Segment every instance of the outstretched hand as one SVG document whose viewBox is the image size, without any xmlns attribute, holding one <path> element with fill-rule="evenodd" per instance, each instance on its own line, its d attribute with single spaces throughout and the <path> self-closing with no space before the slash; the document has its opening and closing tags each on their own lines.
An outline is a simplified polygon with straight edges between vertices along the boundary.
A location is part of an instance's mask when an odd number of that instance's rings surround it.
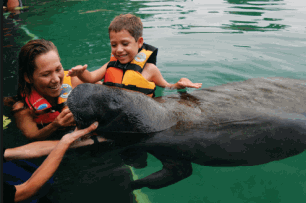
<svg viewBox="0 0 306 203">
<path fill-rule="evenodd" d="M 202 84 L 203 83 L 193 83 L 187 78 L 182 78 L 175 84 L 175 88 L 178 89 L 183 89 L 187 87 L 192 88 L 201 88 Z"/>
<path fill-rule="evenodd" d="M 75 76 L 79 76 L 81 74 L 87 69 L 88 65 L 86 63 L 85 65 L 81 66 L 83 65 L 78 65 L 74 67 L 69 70 L 67 75 L 65 76 L 71 76 L 71 77 Z"/>
<path fill-rule="evenodd" d="M 67 134 L 62 137 L 61 141 L 68 142 L 71 144 L 75 142 L 88 135 L 92 135 L 93 134 L 88 134 L 91 132 L 95 130 L 98 126 L 98 122 L 94 122 L 93 124 L 88 127 L 84 129 L 80 130 L 76 127 L 74 131 L 74 132 Z"/>
</svg>

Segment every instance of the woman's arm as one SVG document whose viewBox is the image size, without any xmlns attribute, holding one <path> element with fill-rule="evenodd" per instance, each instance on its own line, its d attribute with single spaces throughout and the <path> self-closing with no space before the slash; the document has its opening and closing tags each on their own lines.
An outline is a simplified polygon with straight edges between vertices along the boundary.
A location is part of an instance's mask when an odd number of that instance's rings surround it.
<svg viewBox="0 0 306 203">
<path fill-rule="evenodd" d="M 32 114 L 32 110 L 28 108 L 20 110 L 15 110 L 17 109 L 21 109 L 20 107 L 24 105 L 25 104 L 18 104 L 18 106 L 15 106 L 13 110 L 14 111 L 16 111 L 14 114 L 17 126 L 28 139 L 33 140 L 43 140 L 50 136 L 50 135 L 61 127 L 64 127 L 69 126 L 74 123 L 74 119 L 72 114 L 69 109 L 64 109 L 56 119 L 52 122 L 46 126 L 41 129 L 38 129 L 36 122 L 35 122 Z"/>
<path fill-rule="evenodd" d="M 59 140 L 55 140 L 53 141 L 38 141 L 27 144 L 19 147 L 6 149 L 4 152 L 4 159 L 7 161 L 22 159 L 30 159 L 37 158 L 48 155 L 57 145 L 60 141 Z M 74 143 L 70 145 L 70 148 L 75 148 L 90 145 L 95 143 L 92 139 L 85 139 Z M 98 141 L 101 142 L 106 141 L 106 139 L 102 137 L 98 137 Z"/>
<path fill-rule="evenodd" d="M 55 147 L 59 142 L 58 140 L 56 141 L 39 141 L 30 143 L 19 147 L 6 149 L 4 152 L 4 159 L 7 161 L 22 159 L 30 159 L 48 155 Z"/>
<path fill-rule="evenodd" d="M 51 177 L 57 169 L 65 153 L 69 147 L 71 145 L 78 139 L 96 129 L 98 124 L 96 121 L 95 123 L 85 129 L 81 130 L 77 130 L 70 134 L 66 134 L 59 142 L 42 164 L 26 182 L 20 185 L 16 185 L 15 202 L 23 201 L 23 200 L 27 199 L 35 194 Z"/>
<path fill-rule="evenodd" d="M 30 109 L 24 109 L 15 113 L 14 115 L 16 122 L 17 127 L 18 127 L 27 138 L 31 140 L 43 140 L 47 138 L 48 137 L 60 127 L 53 124 L 55 123 L 50 123 L 50 124 L 41 129 L 38 129 L 36 122 L 35 122 Z"/>
</svg>

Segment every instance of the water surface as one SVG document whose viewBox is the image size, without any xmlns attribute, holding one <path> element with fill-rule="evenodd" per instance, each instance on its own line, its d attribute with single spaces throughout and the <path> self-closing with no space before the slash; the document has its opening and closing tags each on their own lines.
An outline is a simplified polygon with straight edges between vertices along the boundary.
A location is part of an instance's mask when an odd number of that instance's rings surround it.
<svg viewBox="0 0 306 203">
<path fill-rule="evenodd" d="M 32 0 L 24 2 L 24 6 L 29 6 L 19 14 L 14 16 L 10 13 L 4 13 L 3 66 L 3 96 L 16 95 L 17 71 L 17 60 L 18 50 L 30 39 L 43 38 L 53 41 L 58 48 L 64 68 L 67 70 L 79 64 L 88 64 L 90 70 L 94 70 L 100 67 L 109 60 L 110 52 L 108 29 L 109 24 L 114 17 L 122 13 L 133 13 L 142 19 L 144 26 L 144 42 L 159 47 L 157 65 L 167 82 L 175 83 L 182 77 L 186 77 L 195 82 L 203 82 L 203 88 L 258 77 L 272 77 L 276 76 L 305 79 L 306 35 L 306 2 L 302 0 L 217 0 L 213 1 L 193 0 L 123 0 L 103 1 L 99 0 L 81 1 L 71 0 L 63 1 Z M 141 201 L 154 203 L 173 202 L 183 203 L 208 202 L 262 203 L 269 202 L 304 202 L 306 195 L 306 170 L 305 165 L 306 155 L 304 153 L 284 160 L 258 166 L 248 167 L 207 167 L 194 165 L 194 171 L 192 176 L 174 185 L 158 190 L 152 190 L 145 188 L 140 191 L 147 196 Z M 162 164 L 150 155 L 148 168 L 134 171 L 138 177 L 143 177 L 160 169 Z M 164 90 L 158 87 L 157 96 L 176 93 L 176 90 Z M 189 93 L 194 90 L 188 89 Z"/>
</svg>

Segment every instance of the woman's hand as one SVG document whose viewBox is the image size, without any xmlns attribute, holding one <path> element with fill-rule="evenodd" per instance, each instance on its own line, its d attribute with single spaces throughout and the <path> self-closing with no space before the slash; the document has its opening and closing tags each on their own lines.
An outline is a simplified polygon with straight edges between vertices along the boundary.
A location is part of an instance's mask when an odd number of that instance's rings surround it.
<svg viewBox="0 0 306 203">
<path fill-rule="evenodd" d="M 74 132 L 64 135 L 60 141 L 61 142 L 68 142 L 70 146 L 72 143 L 76 143 L 74 142 L 79 141 L 83 138 L 87 138 L 91 136 L 93 134 L 88 134 L 91 132 L 95 130 L 98 126 L 98 122 L 94 122 L 93 124 L 88 127 L 84 129 L 80 130 L 76 127 L 74 131 Z"/>
<path fill-rule="evenodd" d="M 98 125 L 98 121 L 93 124 L 86 129 L 78 130 L 76 129 L 73 133 L 67 134 L 63 137 L 45 160 L 41 165 L 26 182 L 20 185 L 16 185 L 16 191 L 14 199 L 16 203 L 17 202 L 22 201 L 29 198 L 35 194 L 52 176 L 54 174 L 63 158 L 65 153 L 68 149 L 71 144 L 76 140 L 96 129 Z"/>
<path fill-rule="evenodd" d="M 79 76 L 79 75 L 83 74 L 83 72 L 87 69 L 88 65 L 86 63 L 85 65 L 81 66 L 83 65 L 78 65 L 74 67 L 69 70 L 67 76 L 71 76 L 71 77 L 75 76 Z"/>
<path fill-rule="evenodd" d="M 69 109 L 67 108 L 65 108 L 56 118 L 53 122 L 56 127 L 66 127 L 71 126 L 75 124 L 75 121 L 73 115 Z"/>
</svg>

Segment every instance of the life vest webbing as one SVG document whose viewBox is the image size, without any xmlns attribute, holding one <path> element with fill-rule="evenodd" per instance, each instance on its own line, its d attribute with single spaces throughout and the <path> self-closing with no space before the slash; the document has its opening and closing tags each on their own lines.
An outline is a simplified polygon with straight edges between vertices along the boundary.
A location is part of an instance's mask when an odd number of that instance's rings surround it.
<svg viewBox="0 0 306 203">
<path fill-rule="evenodd" d="M 112 67 L 118 68 L 124 70 L 133 70 L 138 72 L 141 73 L 143 69 L 138 65 L 134 64 L 126 63 L 128 64 L 122 64 L 118 61 L 110 61 L 108 64 L 107 68 Z"/>
<path fill-rule="evenodd" d="M 135 91 L 141 92 L 145 94 L 154 94 L 156 88 L 153 89 L 141 88 L 134 85 L 127 85 L 115 83 L 109 82 L 107 82 L 102 84 L 109 86 L 113 86 L 127 89 Z"/>
</svg>

